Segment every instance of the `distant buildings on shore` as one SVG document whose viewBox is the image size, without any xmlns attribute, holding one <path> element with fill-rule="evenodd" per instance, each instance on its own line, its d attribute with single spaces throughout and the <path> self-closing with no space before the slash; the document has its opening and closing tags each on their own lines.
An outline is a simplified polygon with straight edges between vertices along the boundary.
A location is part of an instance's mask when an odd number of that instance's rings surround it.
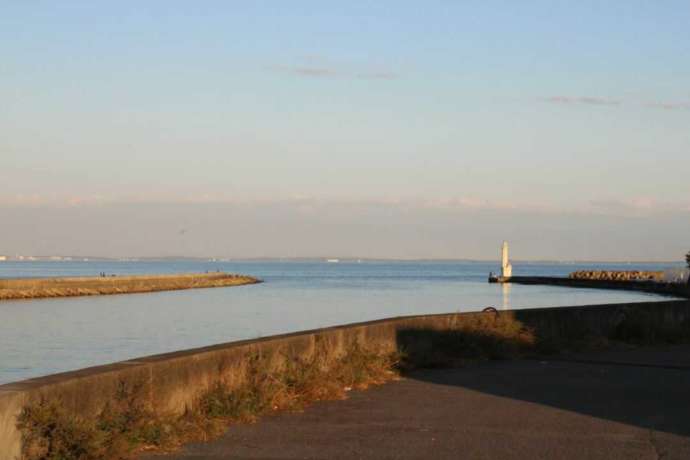
<svg viewBox="0 0 690 460">
<path fill-rule="evenodd" d="M 10 256 L 4 255 L 0 255 L 0 261 L 67 261 L 80 260 L 87 261 L 90 259 L 84 258 L 76 258 L 68 256 L 40 256 L 20 255 Z"/>
</svg>

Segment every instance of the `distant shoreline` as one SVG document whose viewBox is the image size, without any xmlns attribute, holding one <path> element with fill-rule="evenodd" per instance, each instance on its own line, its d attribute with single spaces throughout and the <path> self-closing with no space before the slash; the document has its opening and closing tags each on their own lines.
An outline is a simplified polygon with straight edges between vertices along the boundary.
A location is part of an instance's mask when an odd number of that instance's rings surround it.
<svg viewBox="0 0 690 460">
<path fill-rule="evenodd" d="M 265 262 L 325 262 L 330 259 L 337 259 L 341 262 L 347 263 L 366 262 L 397 262 L 408 263 L 413 262 L 466 263 L 495 263 L 498 259 L 444 258 L 381 258 L 342 256 L 304 257 L 239 257 L 235 258 L 221 257 L 191 257 L 187 256 L 131 257 L 81 256 L 23 256 L 19 259 L 15 256 L 4 256 L 6 259 L 0 259 L 0 266 L 5 262 L 52 262 L 56 263 L 67 262 L 109 262 L 130 263 L 142 262 L 146 263 L 155 262 L 197 262 L 220 263 Z M 686 265 L 682 260 L 566 260 L 544 259 L 513 259 L 513 263 L 526 264 L 543 264 L 582 265 L 588 264 L 599 265 L 609 264 L 626 265 L 658 265 L 663 264 L 673 267 Z"/>
<path fill-rule="evenodd" d="M 217 272 L 210 273 L 173 274 L 163 275 L 131 275 L 123 276 L 107 275 L 88 277 L 17 278 L 13 279 L 0 279 L 0 300 L 11 300 L 106 295 L 168 291 L 201 288 L 226 287 L 260 283 L 260 279 L 249 276 Z"/>
</svg>

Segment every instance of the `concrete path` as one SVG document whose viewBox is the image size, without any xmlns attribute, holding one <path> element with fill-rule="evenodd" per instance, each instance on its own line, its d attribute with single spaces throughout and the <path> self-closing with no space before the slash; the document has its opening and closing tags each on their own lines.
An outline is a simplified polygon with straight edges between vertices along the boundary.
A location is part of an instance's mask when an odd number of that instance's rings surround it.
<svg viewBox="0 0 690 460">
<path fill-rule="evenodd" d="M 575 360 L 491 362 L 464 369 L 419 371 L 400 381 L 361 392 L 353 392 L 348 400 L 318 403 L 299 414 L 281 414 L 263 418 L 258 424 L 231 427 L 223 437 L 211 443 L 191 445 L 178 453 L 155 458 L 159 460 L 238 459 L 536 459 L 690 459 L 690 346 L 578 355 L 567 358 Z"/>
</svg>

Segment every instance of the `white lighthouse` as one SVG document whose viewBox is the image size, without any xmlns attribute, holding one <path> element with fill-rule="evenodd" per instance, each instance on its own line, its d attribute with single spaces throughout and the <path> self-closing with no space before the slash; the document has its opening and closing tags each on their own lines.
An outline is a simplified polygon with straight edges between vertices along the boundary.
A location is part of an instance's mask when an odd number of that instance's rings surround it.
<svg viewBox="0 0 690 460">
<path fill-rule="evenodd" d="M 509 260 L 509 249 L 508 242 L 504 240 L 502 247 L 502 260 L 501 277 L 505 279 L 506 278 L 510 278 L 512 275 L 512 266 Z"/>
</svg>

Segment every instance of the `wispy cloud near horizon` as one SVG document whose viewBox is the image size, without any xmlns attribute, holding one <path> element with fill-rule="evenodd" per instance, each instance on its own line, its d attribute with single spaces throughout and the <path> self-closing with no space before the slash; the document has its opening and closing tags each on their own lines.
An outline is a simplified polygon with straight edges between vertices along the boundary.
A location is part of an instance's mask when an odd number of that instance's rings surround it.
<svg viewBox="0 0 690 460">
<path fill-rule="evenodd" d="M 597 213 L 608 215 L 638 216 L 643 215 L 653 215 L 673 213 L 678 213 L 685 214 L 690 212 L 690 201 L 663 201 L 650 197 L 638 197 L 627 199 L 605 199 L 589 200 L 590 211 Z"/>
<path fill-rule="evenodd" d="M 249 208 L 280 207 L 287 209 L 308 209 L 313 213 L 341 208 L 403 209 L 451 212 L 476 212 L 527 213 L 553 215 L 566 214 L 632 216 L 690 213 L 690 201 L 664 201 L 651 197 L 586 199 L 575 203 L 513 201 L 509 200 L 495 200 L 474 196 L 420 197 L 322 197 L 300 194 L 278 198 L 273 197 L 201 192 L 182 194 L 158 193 L 103 196 L 105 195 L 45 195 L 37 194 L 0 196 L 0 208 L 52 208 L 56 209 L 140 205 L 198 206 L 215 205 Z"/>
<path fill-rule="evenodd" d="M 306 197 L 262 202 L 129 203 L 81 204 L 62 206 L 0 208 L 3 218 L 3 237 L 0 241 L 0 254 L 57 254 L 77 256 L 141 257 L 182 255 L 187 256 L 240 258 L 253 257 L 454 258 L 488 258 L 497 256 L 499 243 L 508 237 L 523 257 L 538 259 L 641 260 L 679 260 L 685 252 L 690 222 L 688 212 L 632 213 L 624 209 L 602 212 L 555 208 L 542 211 L 518 208 L 498 209 L 496 204 L 479 199 L 461 198 L 428 202 L 410 199 L 332 201 Z M 658 206 L 655 202 L 642 200 L 636 204 L 642 208 Z M 599 205 L 616 208 L 621 204 L 610 200 Z"/>
</svg>

